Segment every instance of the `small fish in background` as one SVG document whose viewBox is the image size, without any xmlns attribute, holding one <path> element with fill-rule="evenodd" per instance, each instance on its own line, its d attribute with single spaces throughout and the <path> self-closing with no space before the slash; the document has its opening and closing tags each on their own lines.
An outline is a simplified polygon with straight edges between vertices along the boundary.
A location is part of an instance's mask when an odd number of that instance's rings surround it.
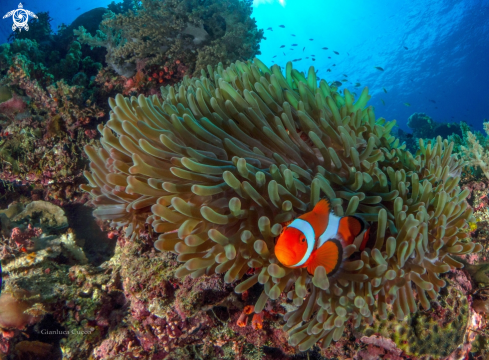
<svg viewBox="0 0 489 360">
<path fill-rule="evenodd" d="M 304 53 L 305 48 L 304 46 L 303 51 Z"/>
<path fill-rule="evenodd" d="M 279 25 L 280 28 L 285 28 L 285 26 L 283 25 Z"/>
<path fill-rule="evenodd" d="M 284 48 L 285 46 L 286 45 L 282 45 L 281 47 L 280 45 L 280 48 Z"/>
<path fill-rule="evenodd" d="M 339 52 L 335 51 L 332 51 L 336 54 L 339 55 Z"/>
<path fill-rule="evenodd" d="M 312 61 L 316 61 L 316 59 L 314 58 L 312 58 Z"/>
<path fill-rule="evenodd" d="M 373 67 L 376 69 L 380 71 L 384 71 L 385 70 L 381 67 L 375 66 L 377 67 Z"/>
<path fill-rule="evenodd" d="M 409 103 L 404 103 L 405 106 L 409 107 L 412 105 Z"/>
<path fill-rule="evenodd" d="M 313 53 L 311 56 L 315 57 L 315 55 Z"/>
<path fill-rule="evenodd" d="M 271 58 L 273 58 L 277 57 L 277 55 L 276 55 Z"/>
<path fill-rule="evenodd" d="M 313 41 L 315 39 L 310 38 L 312 39 L 309 39 L 309 41 Z"/>
<path fill-rule="evenodd" d="M 79 7 L 75 10 L 77 11 L 81 9 L 81 7 Z"/>
<path fill-rule="evenodd" d="M 383 105 L 385 106 L 385 101 L 382 99 L 380 99 Z"/>
<path fill-rule="evenodd" d="M 285 53 L 282 54 L 285 56 Z"/>
<path fill-rule="evenodd" d="M 321 48 L 324 50 L 328 50 L 328 48 L 326 47 Z"/>
<path fill-rule="evenodd" d="M 405 50 L 408 50 L 408 47 L 404 46 L 403 46 Z"/>
<path fill-rule="evenodd" d="M 387 91 L 384 87 L 383 90 L 386 94 L 387 92 Z"/>
<path fill-rule="evenodd" d="M 358 82 L 353 86 L 356 87 L 360 87 L 361 85 L 362 84 Z"/>
<path fill-rule="evenodd" d="M 336 66 L 336 64 L 331 65 L 334 66 Z"/>
<path fill-rule="evenodd" d="M 287 226 L 278 238 L 275 247 L 275 254 L 279 262 L 286 267 L 295 268 L 307 268 L 308 273 L 312 275 L 318 266 L 323 266 L 327 274 L 331 275 L 340 268 L 343 260 L 343 248 L 351 244 L 356 244 L 360 251 L 363 251 L 369 239 L 370 232 L 368 224 L 358 216 L 347 216 L 341 217 L 334 215 L 328 199 L 322 199 L 315 206 L 313 210 L 300 216 Z"/>
<path fill-rule="evenodd" d="M 349 53 L 347 52 L 348 57 L 349 55 Z"/>
<path fill-rule="evenodd" d="M 338 81 L 335 81 L 331 84 L 334 86 L 338 87 L 342 86 L 342 82 Z"/>
<path fill-rule="evenodd" d="M 266 30 L 273 31 L 272 27 L 270 27 Z"/>
<path fill-rule="evenodd" d="M 296 35 L 295 34 L 291 34 L 291 36 L 295 37 Z"/>
<path fill-rule="evenodd" d="M 436 101 L 432 99 L 429 99 L 430 102 L 435 103 L 436 103 Z"/>
<path fill-rule="evenodd" d="M 293 44 L 290 46 L 297 46 L 297 44 Z"/>
<path fill-rule="evenodd" d="M 331 72 L 331 68 L 330 70 L 328 67 L 327 72 Z"/>
<path fill-rule="evenodd" d="M 348 82 L 348 79 L 343 79 L 340 81 L 344 82 Z"/>
<path fill-rule="evenodd" d="M 328 57 L 328 59 L 331 59 L 331 57 Z"/>
<path fill-rule="evenodd" d="M 344 74 L 343 75 L 344 77 L 348 77 L 348 75 Z"/>
</svg>

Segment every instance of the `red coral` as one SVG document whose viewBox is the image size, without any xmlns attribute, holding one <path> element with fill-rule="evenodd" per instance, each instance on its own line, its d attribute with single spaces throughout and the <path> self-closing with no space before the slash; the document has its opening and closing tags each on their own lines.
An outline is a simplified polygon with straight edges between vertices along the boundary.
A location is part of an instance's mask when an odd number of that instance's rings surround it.
<svg viewBox="0 0 489 360">
<path fill-rule="evenodd" d="M 18 247 L 29 247 L 33 244 L 31 239 L 37 237 L 39 237 L 42 233 L 42 229 L 38 228 L 33 228 L 29 223 L 27 230 L 23 232 L 20 228 L 16 227 L 12 229 L 11 238 L 15 243 Z"/>
</svg>

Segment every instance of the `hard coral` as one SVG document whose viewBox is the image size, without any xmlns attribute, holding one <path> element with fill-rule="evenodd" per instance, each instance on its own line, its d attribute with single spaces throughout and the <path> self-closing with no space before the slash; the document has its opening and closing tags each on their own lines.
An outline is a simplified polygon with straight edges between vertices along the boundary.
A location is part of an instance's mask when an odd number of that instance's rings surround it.
<svg viewBox="0 0 489 360">
<path fill-rule="evenodd" d="M 471 166 L 478 167 L 482 170 L 485 176 L 489 179 L 489 151 L 482 146 L 477 138 L 470 130 L 467 134 L 467 147 L 461 146 L 462 153 L 465 158 L 468 159 Z M 485 122 L 484 127 L 486 132 L 489 136 L 489 122 Z"/>
<path fill-rule="evenodd" d="M 197 73 L 209 63 L 215 64 L 221 61 L 227 64 L 236 59 L 247 59 L 259 54 L 259 43 L 263 36 L 263 30 L 258 30 L 255 21 L 250 18 L 252 10 L 251 1 L 231 0 L 214 0 L 203 2 L 196 0 L 187 1 L 177 0 L 168 1 L 145 0 L 135 3 L 135 8 L 131 11 L 108 15 L 101 24 L 94 38 L 82 27 L 74 31 L 80 42 L 94 47 L 101 46 L 107 49 L 106 62 L 121 76 L 132 77 L 136 70 L 136 62 L 141 59 L 148 59 L 148 65 L 174 66 L 173 71 L 177 72 L 176 59 L 189 66 L 189 73 Z"/>
<path fill-rule="evenodd" d="M 480 251 L 481 246 L 470 241 L 467 229 L 472 213 L 464 199 L 469 192 L 458 187 L 463 162 L 451 153 L 453 145 L 440 139 L 426 145 L 421 139 L 419 151 L 413 156 L 389 133 L 395 123 L 376 118 L 372 107 L 365 107 L 370 97 L 366 87 L 357 100 L 346 88 L 343 97 L 323 80 L 318 83 L 314 68 L 310 68 L 307 77 L 287 64 L 285 77 L 276 64 L 270 69 L 256 58 L 253 62 L 238 62 L 225 69 L 221 63 L 198 78 L 185 78 L 181 86 L 162 88 L 163 102 L 157 96 L 110 99 L 111 117 L 106 126 L 100 126 L 102 148 L 86 147 L 91 171 L 85 174 L 90 183 L 81 187 L 92 194 L 96 217 L 126 228 L 127 235 L 136 234 L 147 221 L 160 236 L 155 245 L 158 250 L 175 252 L 184 264 L 176 273 L 179 277 L 224 274 L 224 282 L 231 283 L 253 274 L 234 289 L 239 294 L 257 283 L 263 284 L 263 291 L 255 305 L 255 313 L 261 313 L 268 299 L 276 300 L 285 293 L 297 308 L 285 315 L 290 344 L 304 351 L 319 341 L 323 348 L 340 339 L 348 322 L 356 328 L 363 323 L 373 323 L 375 313 L 385 320 L 390 307 L 398 320 L 417 311 L 414 289 L 422 308 L 430 309 L 429 297 L 435 300 L 446 283 L 439 274 L 464 266 L 452 256 Z M 304 270 L 281 267 L 274 254 L 274 238 L 280 234 L 283 224 L 310 210 L 324 196 L 328 197 L 335 212 L 339 216 L 355 214 L 375 224 L 366 249 L 360 253 L 355 243 L 344 248 L 342 266 L 334 276 L 330 276 L 319 266 L 312 277 Z"/>
<path fill-rule="evenodd" d="M 387 320 L 382 320 L 376 316 L 372 325 L 368 325 L 362 331 L 365 335 L 370 336 L 374 334 L 381 334 L 385 339 L 390 339 L 396 343 L 399 349 L 403 350 L 406 354 L 417 357 L 426 356 L 431 356 L 435 358 L 444 358 L 451 354 L 463 342 L 469 318 L 469 308 L 467 298 L 458 290 L 452 286 L 448 286 L 441 296 L 440 302 L 433 302 L 433 306 L 429 311 L 421 312 L 411 315 L 404 321 L 399 321 L 393 313 L 389 314 Z"/>
</svg>

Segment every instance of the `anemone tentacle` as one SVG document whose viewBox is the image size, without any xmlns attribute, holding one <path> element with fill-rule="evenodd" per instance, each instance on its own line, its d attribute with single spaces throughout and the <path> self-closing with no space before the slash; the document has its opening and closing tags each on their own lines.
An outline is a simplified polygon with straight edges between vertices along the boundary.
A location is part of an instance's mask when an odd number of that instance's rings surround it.
<svg viewBox="0 0 489 360">
<path fill-rule="evenodd" d="M 220 64 L 198 78 L 186 78 L 178 86 L 162 88 L 163 101 L 156 96 L 123 98 L 120 94 L 108 102 L 112 109 L 108 123 L 100 127 L 102 148 L 85 147 L 91 162 L 84 189 L 92 194 L 96 217 L 126 228 L 126 235 L 135 234 L 146 221 L 159 236 L 154 246 L 159 250 L 175 252 L 184 264 L 177 272 L 178 276 L 199 276 L 221 273 L 228 284 L 246 278 L 235 287 L 239 294 L 260 282 L 264 290 L 253 309 L 260 315 L 268 299 L 277 300 L 284 292 L 297 308 L 285 315 L 290 344 L 304 351 L 318 342 L 323 348 L 340 339 L 347 322 L 352 318 L 354 327 L 373 322 L 374 312 L 385 320 L 388 308 L 401 320 L 418 309 L 416 299 L 426 310 L 446 284 L 439 274 L 464 266 L 452 256 L 480 252 L 481 246 L 468 238 L 467 225 L 472 213 L 465 201 L 469 193 L 458 186 L 463 161 L 452 154 L 453 144 L 439 138 L 426 145 L 421 139 L 418 153 L 412 154 L 390 133 L 396 122 L 374 117 L 374 109 L 367 105 L 370 96 L 366 87 L 358 97 L 345 89 L 342 95 L 324 80 L 318 81 L 313 67 L 306 75 L 287 65 L 285 77 L 277 64 L 269 68 L 258 59 L 246 62 L 238 61 L 226 69 Z M 357 252 L 357 243 L 344 248 L 342 267 L 329 277 L 323 267 L 318 267 L 312 277 L 305 269 L 292 269 L 281 266 L 274 254 L 274 240 L 281 232 L 284 224 L 310 210 L 323 197 L 328 197 L 337 216 L 356 214 L 374 225 L 365 251 Z M 254 276 L 245 275 L 253 268 Z"/>
</svg>

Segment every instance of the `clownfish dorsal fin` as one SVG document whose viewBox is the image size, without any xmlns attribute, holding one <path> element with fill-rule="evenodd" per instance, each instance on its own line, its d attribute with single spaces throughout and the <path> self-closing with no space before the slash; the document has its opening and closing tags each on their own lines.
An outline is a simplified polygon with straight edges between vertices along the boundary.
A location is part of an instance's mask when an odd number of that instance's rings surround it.
<svg viewBox="0 0 489 360">
<path fill-rule="evenodd" d="M 317 214 L 319 215 L 328 216 L 331 211 L 331 206 L 329 200 L 323 198 L 316 204 L 312 211 Z"/>
<path fill-rule="evenodd" d="M 342 246 L 338 240 L 334 239 L 331 239 L 327 241 L 320 247 L 312 253 L 310 258 L 307 264 L 307 271 L 313 276 L 315 269 L 319 266 L 323 266 L 325 269 L 328 275 L 330 275 L 337 271 L 342 261 L 343 254 L 343 250 Z"/>
</svg>

